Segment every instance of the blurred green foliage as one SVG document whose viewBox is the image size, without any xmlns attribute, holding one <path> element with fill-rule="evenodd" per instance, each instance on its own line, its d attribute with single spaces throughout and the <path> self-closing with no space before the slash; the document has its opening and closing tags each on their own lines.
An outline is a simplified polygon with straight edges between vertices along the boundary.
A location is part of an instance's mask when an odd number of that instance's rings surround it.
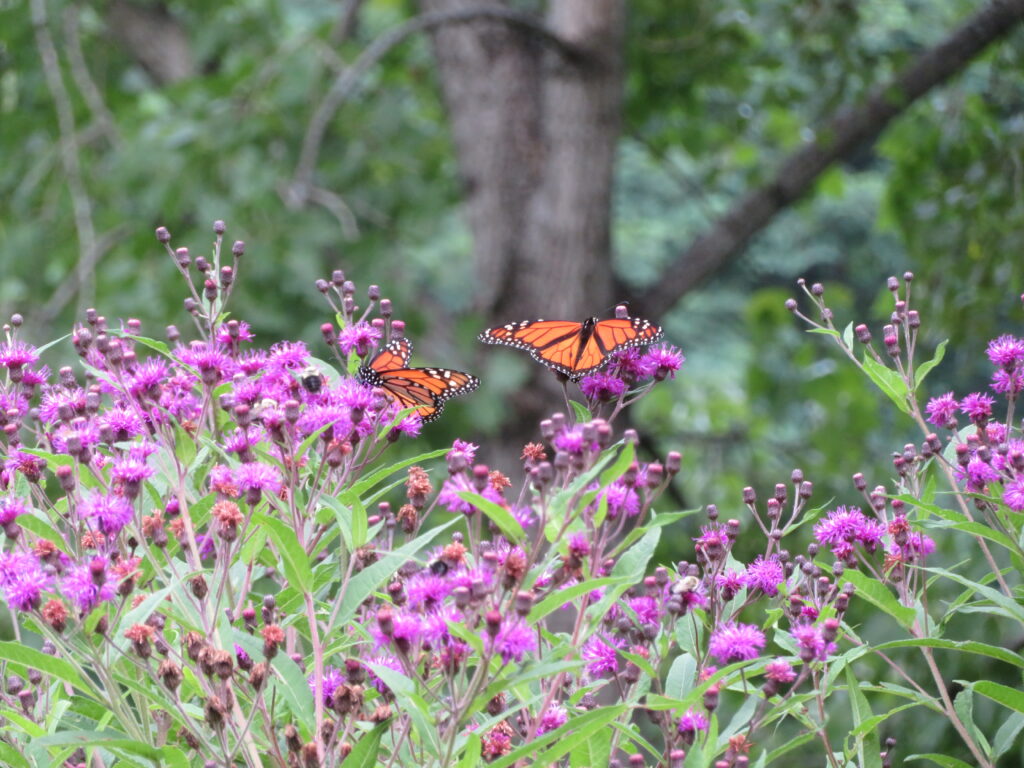
<svg viewBox="0 0 1024 768">
<path fill-rule="evenodd" d="M 472 295 L 470 238 L 459 216 L 455 161 L 428 45 L 418 36 L 390 51 L 330 124 L 314 180 L 342 203 L 291 209 L 282 193 L 293 174 L 309 117 L 333 78 L 377 35 L 415 13 L 406 0 L 369 0 L 354 34 L 338 46 L 330 43 L 339 5 L 323 1 L 237 0 L 228 3 L 172 2 L 168 7 L 185 29 L 199 76 L 160 88 L 108 34 L 103 6 L 46 2 L 73 108 L 83 180 L 98 238 L 108 244 L 82 291 L 70 291 L 80 252 L 52 95 L 47 87 L 26 0 L 6 0 L 0 11 L 0 313 L 24 312 L 30 336 L 40 342 L 64 333 L 89 305 L 111 318 L 139 317 L 154 337 L 170 321 L 185 329 L 184 288 L 151 233 L 160 224 L 196 253 L 208 252 L 213 218 L 228 221 L 228 237 L 249 243 L 232 312 L 253 324 L 260 341 L 303 338 L 320 356 L 318 325 L 331 317 L 312 283 L 341 267 L 361 288 L 379 282 L 417 341 L 418 362 L 481 369 L 484 354 L 471 340 L 482 321 L 468 314 Z M 913 269 L 926 355 L 945 337 L 955 340 L 945 361 L 927 383 L 930 393 L 984 387 L 983 345 L 994 333 L 1017 330 L 1024 274 L 1017 266 L 1024 236 L 1024 36 L 1019 30 L 975 61 L 965 72 L 910 108 L 881 138 L 823 176 L 812 196 L 780 215 L 737 261 L 661 319 L 669 337 L 689 358 L 680 377 L 645 401 L 635 418 L 657 454 L 678 447 L 685 455 L 677 492 L 687 506 L 718 502 L 725 516 L 741 517 L 740 488 L 752 484 L 765 496 L 798 465 L 816 485 L 815 503 L 857 503 L 849 476 L 862 470 L 871 485 L 887 482 L 890 452 L 920 436 L 820 337 L 807 335 L 782 306 L 800 276 L 824 282 L 839 325 L 863 320 L 878 330 L 890 311 L 885 276 Z M 651 284 L 669 261 L 746 190 L 758 183 L 835 108 L 854 101 L 979 7 L 968 0 L 632 0 L 629 13 L 627 99 L 614 206 L 615 270 L 632 285 Z M 476 396 L 454 404 L 427 438 L 440 444 L 458 434 L 496 441 L 528 360 L 503 361 Z M 71 65 L 65 23 L 74 14 L 88 72 Z M 94 81 L 109 119 L 84 98 L 85 76 Z M 688 550 L 689 529 L 674 542 L 675 553 Z"/>
</svg>

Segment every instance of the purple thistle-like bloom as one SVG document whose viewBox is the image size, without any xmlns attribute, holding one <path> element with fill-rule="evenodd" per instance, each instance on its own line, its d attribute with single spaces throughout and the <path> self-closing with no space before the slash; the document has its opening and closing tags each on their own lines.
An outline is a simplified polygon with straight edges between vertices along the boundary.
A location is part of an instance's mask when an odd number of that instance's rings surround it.
<svg viewBox="0 0 1024 768">
<path fill-rule="evenodd" d="M 820 627 L 808 624 L 794 626 L 790 633 L 800 649 L 800 658 L 806 662 L 817 660 L 824 661 L 837 650 L 836 644 L 825 640 Z"/>
<path fill-rule="evenodd" d="M 1016 512 L 1024 512 L 1024 479 L 1018 478 L 1008 483 L 1005 487 L 1003 497 L 1004 503 L 1012 510 Z"/>
<path fill-rule="evenodd" d="M 935 551 L 935 542 L 931 538 L 924 534 L 917 532 L 910 532 L 907 536 L 907 541 L 902 547 L 894 543 L 890 549 L 890 553 L 901 560 L 910 561 L 921 561 Z"/>
<path fill-rule="evenodd" d="M 561 705 L 555 704 L 547 708 L 541 717 L 536 732 L 538 736 L 557 729 L 566 723 L 568 719 L 568 714 L 565 708 Z"/>
<path fill-rule="evenodd" d="M 652 367 L 646 355 L 634 346 L 613 353 L 609 368 L 625 381 L 639 381 L 653 376 L 656 369 Z"/>
<path fill-rule="evenodd" d="M 704 714 L 697 710 L 690 708 L 681 717 L 678 726 L 679 733 L 685 736 L 693 737 L 699 731 L 705 731 L 709 726 L 708 718 Z"/>
<path fill-rule="evenodd" d="M 273 494 L 279 494 L 283 486 L 280 471 L 274 466 L 259 462 L 252 462 L 243 464 L 236 469 L 234 475 L 237 486 L 243 491 L 267 491 Z"/>
<path fill-rule="evenodd" d="M 7 525 L 17 517 L 27 512 L 27 508 L 23 500 L 11 495 L 0 497 L 0 527 Z"/>
<path fill-rule="evenodd" d="M 52 579 L 42 568 L 41 564 L 35 556 L 26 552 L 11 552 L 6 554 L 0 554 L 0 586 L 3 590 L 8 604 L 13 608 L 20 611 L 28 611 L 40 605 L 42 592 L 50 586 Z"/>
<path fill-rule="evenodd" d="M 392 430 L 400 436 L 403 435 L 412 438 L 418 437 L 421 433 L 423 421 L 417 414 L 413 413 L 406 416 L 397 423 Z M 389 423 L 390 418 L 384 420 Z"/>
<path fill-rule="evenodd" d="M 145 429 L 145 425 L 135 409 L 114 407 L 102 412 L 97 419 L 98 425 L 101 431 L 109 431 L 113 437 L 113 442 L 125 442 L 142 434 Z"/>
<path fill-rule="evenodd" d="M 339 330 L 337 338 L 337 344 L 342 354 L 346 357 L 354 351 L 360 357 L 364 356 L 382 339 L 382 331 L 365 322 L 359 322 Z"/>
<path fill-rule="evenodd" d="M 695 548 L 700 554 L 713 561 L 722 557 L 731 547 L 727 529 L 724 525 L 716 523 L 701 527 L 701 536 L 694 538 Z"/>
<path fill-rule="evenodd" d="M 137 398 L 145 395 L 154 397 L 159 395 L 162 381 L 167 377 L 168 369 L 163 360 L 154 357 L 148 359 L 136 367 L 127 378 L 128 393 Z"/>
<path fill-rule="evenodd" d="M 470 442 L 459 439 L 455 439 L 453 443 L 451 450 L 446 454 L 446 458 L 456 452 L 461 452 L 465 456 L 467 463 L 471 464 L 474 462 L 479 446 Z"/>
<path fill-rule="evenodd" d="M 240 354 L 236 361 L 236 363 L 241 371 L 247 375 L 251 376 L 262 372 L 266 366 L 268 358 L 268 353 L 264 350 L 258 349 L 256 350 L 248 350 Z"/>
<path fill-rule="evenodd" d="M 607 672 L 616 673 L 619 668 L 619 661 L 617 651 L 621 644 L 600 634 L 595 634 L 588 639 L 581 650 L 581 658 L 587 662 L 587 674 L 592 678 L 597 678 Z"/>
<path fill-rule="evenodd" d="M 661 621 L 661 611 L 656 600 L 648 596 L 640 596 L 642 597 L 633 598 L 628 601 L 629 608 L 636 614 L 638 620 L 643 624 L 653 626 L 659 625 Z"/>
<path fill-rule="evenodd" d="M 107 494 L 94 490 L 82 502 L 79 510 L 82 517 L 94 519 L 99 530 L 106 535 L 116 535 L 133 519 L 134 511 L 132 503 L 122 496 L 115 494 Z"/>
<path fill-rule="evenodd" d="M 438 607 L 451 592 L 455 585 L 447 579 L 428 572 L 417 574 L 408 580 L 405 586 L 410 608 L 417 608 L 421 606 L 428 610 Z"/>
<path fill-rule="evenodd" d="M 369 663 L 392 670 L 396 672 L 402 672 L 402 666 L 400 660 L 393 656 L 384 654 L 369 659 Z M 382 679 L 376 675 L 370 666 L 366 665 L 369 682 L 376 688 L 379 693 L 384 694 L 390 693 L 390 689 Z"/>
<path fill-rule="evenodd" d="M 219 326 L 217 330 L 216 338 L 218 342 L 224 345 L 229 346 L 236 342 L 251 342 L 255 337 L 251 330 L 250 323 L 243 321 L 239 321 L 237 327 L 237 334 L 234 338 L 226 323 Z"/>
<path fill-rule="evenodd" d="M 1008 371 L 1000 369 L 993 374 L 991 381 L 991 388 L 998 393 L 1016 395 L 1020 393 L 1024 388 L 1024 375 L 1021 374 L 1020 370 Z"/>
<path fill-rule="evenodd" d="M 709 653 L 716 658 L 720 664 L 727 664 L 732 662 L 756 658 L 766 642 L 764 633 L 754 625 L 731 622 L 726 622 L 721 625 L 712 633 L 709 644 Z"/>
<path fill-rule="evenodd" d="M 650 348 L 645 355 L 645 364 L 651 371 L 655 379 L 660 381 L 666 378 L 674 378 L 685 359 L 684 355 L 676 347 L 664 344 Z"/>
<path fill-rule="evenodd" d="M 968 462 L 966 469 L 968 484 L 969 489 L 975 492 L 981 492 L 989 482 L 993 482 L 1000 479 L 999 472 L 994 468 L 992 464 L 975 457 Z"/>
<path fill-rule="evenodd" d="M 595 499 L 592 507 L 596 512 L 602 499 L 607 500 L 607 515 L 609 519 L 616 519 L 623 514 L 627 517 L 634 517 L 640 513 L 640 498 L 634 487 L 627 486 L 617 480 L 601 491 Z"/>
<path fill-rule="evenodd" d="M 87 613 L 101 603 L 112 600 L 116 594 L 115 583 L 106 578 L 105 559 L 95 557 L 93 561 L 105 567 L 98 575 L 94 575 L 88 562 L 72 566 L 65 574 L 61 582 L 61 588 L 65 596 L 78 606 L 82 613 Z"/>
<path fill-rule="evenodd" d="M 986 350 L 987 355 L 993 364 L 1009 370 L 1024 361 L 1024 341 L 1011 335 L 1003 335 L 990 341 Z"/>
<path fill-rule="evenodd" d="M 960 403 L 960 408 L 961 412 L 969 416 L 974 422 L 983 422 L 989 418 L 992 414 L 992 407 L 995 399 L 991 396 L 983 393 L 972 393 L 965 396 Z"/>
<path fill-rule="evenodd" d="M 742 577 L 743 584 L 750 589 L 759 589 L 770 597 L 778 594 L 780 585 L 784 583 L 785 579 L 783 566 L 775 554 L 768 558 L 759 555 L 747 568 Z"/>
<path fill-rule="evenodd" d="M 930 399 L 926 406 L 927 420 L 931 423 L 940 427 L 947 427 L 951 422 L 955 422 L 955 415 L 960 405 L 951 391 L 944 394 Z"/>
<path fill-rule="evenodd" d="M 452 642 L 452 639 L 448 622 L 462 624 L 465 620 L 464 615 L 454 605 L 441 606 L 424 616 L 421 626 L 423 641 L 435 648 L 441 645 Z"/>
<path fill-rule="evenodd" d="M 330 707 L 332 703 L 333 695 L 338 688 L 345 683 L 345 673 L 340 669 L 333 667 L 327 667 L 324 671 L 321 683 L 321 691 L 323 702 L 326 707 Z M 315 694 L 316 686 L 316 679 L 315 674 L 308 676 L 308 682 L 311 692 Z"/>
<path fill-rule="evenodd" d="M 835 552 L 837 547 L 858 542 L 864 545 L 868 551 L 873 551 L 885 532 L 885 527 L 879 522 L 864 515 L 859 508 L 841 506 L 830 512 L 826 520 L 820 520 L 814 527 L 814 535 L 820 543 L 828 545 Z"/>
<path fill-rule="evenodd" d="M 606 372 L 597 372 L 581 379 L 579 385 L 582 392 L 588 400 L 606 402 L 618 399 L 626 392 L 626 382 Z"/>
<path fill-rule="evenodd" d="M 43 395 L 39 407 L 40 419 L 49 425 L 59 420 L 61 410 L 68 410 L 72 418 L 83 415 L 86 409 L 85 390 L 79 387 L 69 389 L 62 387 L 51 387 Z"/>
<path fill-rule="evenodd" d="M 6 367 L 10 370 L 19 370 L 27 365 L 31 365 L 38 361 L 39 357 L 36 348 L 21 341 L 14 341 L 0 344 L 0 366 Z"/>
<path fill-rule="evenodd" d="M 786 660 L 776 659 L 765 666 L 765 673 L 767 678 L 778 683 L 787 683 L 791 682 L 796 678 L 797 674 Z"/>
<path fill-rule="evenodd" d="M 486 642 L 496 649 L 506 665 L 511 661 L 521 662 L 526 655 L 535 651 L 537 647 L 536 633 L 523 621 L 506 621 L 496 637 L 492 639 L 484 630 L 483 636 Z"/>
<path fill-rule="evenodd" d="M 219 349 L 200 341 L 192 341 L 188 347 L 180 347 L 177 354 L 179 361 L 197 370 L 204 384 L 211 386 L 225 379 L 229 378 L 234 369 L 233 362 L 230 357 Z"/>
<path fill-rule="evenodd" d="M 114 480 L 124 483 L 137 484 L 155 474 L 155 469 L 147 465 L 145 459 L 130 453 L 125 456 L 119 456 L 112 461 L 111 475 Z"/>
<path fill-rule="evenodd" d="M 279 375 L 283 373 L 304 369 L 308 364 L 309 352 L 305 344 L 301 341 L 295 342 L 282 341 L 272 346 L 267 359 L 267 367 L 271 372 Z"/>
</svg>

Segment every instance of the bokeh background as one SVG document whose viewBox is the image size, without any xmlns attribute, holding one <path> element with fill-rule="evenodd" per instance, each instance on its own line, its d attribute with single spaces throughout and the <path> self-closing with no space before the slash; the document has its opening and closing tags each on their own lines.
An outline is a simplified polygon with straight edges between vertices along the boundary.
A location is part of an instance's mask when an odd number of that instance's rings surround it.
<svg viewBox="0 0 1024 768">
<path fill-rule="evenodd" d="M 993 334 L 1020 330 L 1024 211 L 1024 2 L 931 0 L 246 0 L 223 2 L 2 0 L 0 15 L 0 316 L 23 313 L 28 337 L 39 344 L 66 333 L 90 306 L 112 319 L 134 317 L 156 338 L 170 322 L 187 329 L 183 283 L 152 233 L 161 224 L 195 255 L 209 252 L 214 218 L 248 245 L 231 311 L 253 326 L 261 343 L 302 338 L 323 357 L 318 327 L 332 315 L 313 283 L 340 267 L 360 288 L 379 283 L 411 330 L 417 363 L 471 369 L 485 381 L 479 392 L 453 402 L 423 440 L 440 445 L 458 435 L 484 443 L 491 461 L 509 461 L 561 399 L 548 374 L 519 353 L 478 345 L 474 335 L 488 325 L 533 317 L 582 319 L 629 299 L 632 313 L 657 320 L 689 359 L 682 371 L 630 414 L 648 460 L 681 449 L 685 463 L 668 506 L 718 504 L 726 516 L 741 516 L 740 488 L 753 484 L 764 496 L 796 466 L 816 483 L 816 503 L 857 503 L 849 477 L 863 471 L 872 485 L 888 481 L 891 452 L 920 435 L 819 336 L 809 335 L 782 306 L 799 277 L 824 282 L 839 325 L 866 321 L 878 331 L 891 309 L 885 278 L 911 269 L 925 352 L 950 337 L 949 354 L 927 383 L 931 394 L 985 387 L 984 345 Z M 948 733 L 919 731 L 924 715 L 910 711 L 893 734 L 926 751 L 958 750 Z M 668 537 L 663 560 L 686 557 L 697 522 L 693 518 Z M 51 365 L 73 363 L 70 346 L 49 350 Z M 885 619 L 864 614 L 865 631 Z"/>
</svg>

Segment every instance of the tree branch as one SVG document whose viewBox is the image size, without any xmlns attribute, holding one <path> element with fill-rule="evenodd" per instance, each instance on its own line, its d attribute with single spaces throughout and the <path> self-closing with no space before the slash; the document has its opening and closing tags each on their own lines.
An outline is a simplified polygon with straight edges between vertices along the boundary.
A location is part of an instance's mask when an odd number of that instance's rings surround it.
<svg viewBox="0 0 1024 768">
<path fill-rule="evenodd" d="M 646 313 L 657 316 L 665 313 L 686 293 L 742 252 L 752 237 L 766 227 L 778 213 L 808 192 L 816 180 L 827 168 L 867 143 L 875 141 L 888 124 L 918 98 L 958 73 L 989 45 L 1007 34 L 1024 19 L 1024 0 L 994 0 L 935 46 L 926 50 L 889 82 L 873 90 L 863 103 L 840 110 L 817 131 L 816 140 L 793 153 L 784 161 L 772 180 L 744 196 L 704 234 L 700 236 L 664 270 L 661 282 L 631 300 Z"/>
<path fill-rule="evenodd" d="M 443 25 L 469 22 L 484 19 L 498 20 L 526 29 L 570 59 L 581 54 L 576 48 L 553 33 L 538 19 L 529 14 L 498 6 L 470 8 L 447 12 L 425 13 L 393 27 L 376 38 L 345 71 L 338 76 L 315 111 L 308 126 L 291 186 L 291 196 L 299 201 L 307 199 L 322 142 L 329 124 L 342 104 L 353 94 L 361 81 L 391 50 L 412 35 Z"/>
</svg>

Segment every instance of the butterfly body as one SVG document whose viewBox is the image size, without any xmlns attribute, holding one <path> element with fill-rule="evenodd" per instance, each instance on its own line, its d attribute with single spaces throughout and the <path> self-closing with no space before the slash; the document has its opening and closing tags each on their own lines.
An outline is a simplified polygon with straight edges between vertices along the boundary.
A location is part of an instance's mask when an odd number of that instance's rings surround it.
<svg viewBox="0 0 1024 768">
<path fill-rule="evenodd" d="M 485 343 L 507 346 L 528 351 L 535 360 L 575 381 L 602 367 L 613 352 L 630 347 L 649 344 L 661 338 L 661 328 L 642 318 L 618 318 L 603 320 L 593 317 L 580 322 L 536 320 L 508 324 L 485 330 L 477 337 Z"/>
<path fill-rule="evenodd" d="M 450 369 L 429 367 L 423 368 L 407 367 L 411 351 L 411 344 L 407 339 L 399 338 L 391 341 L 369 362 L 358 369 L 355 377 L 362 383 L 379 388 L 402 408 L 413 408 L 425 423 L 439 418 L 446 401 L 452 397 L 474 391 L 479 385 L 479 379 L 467 373 Z"/>
</svg>

